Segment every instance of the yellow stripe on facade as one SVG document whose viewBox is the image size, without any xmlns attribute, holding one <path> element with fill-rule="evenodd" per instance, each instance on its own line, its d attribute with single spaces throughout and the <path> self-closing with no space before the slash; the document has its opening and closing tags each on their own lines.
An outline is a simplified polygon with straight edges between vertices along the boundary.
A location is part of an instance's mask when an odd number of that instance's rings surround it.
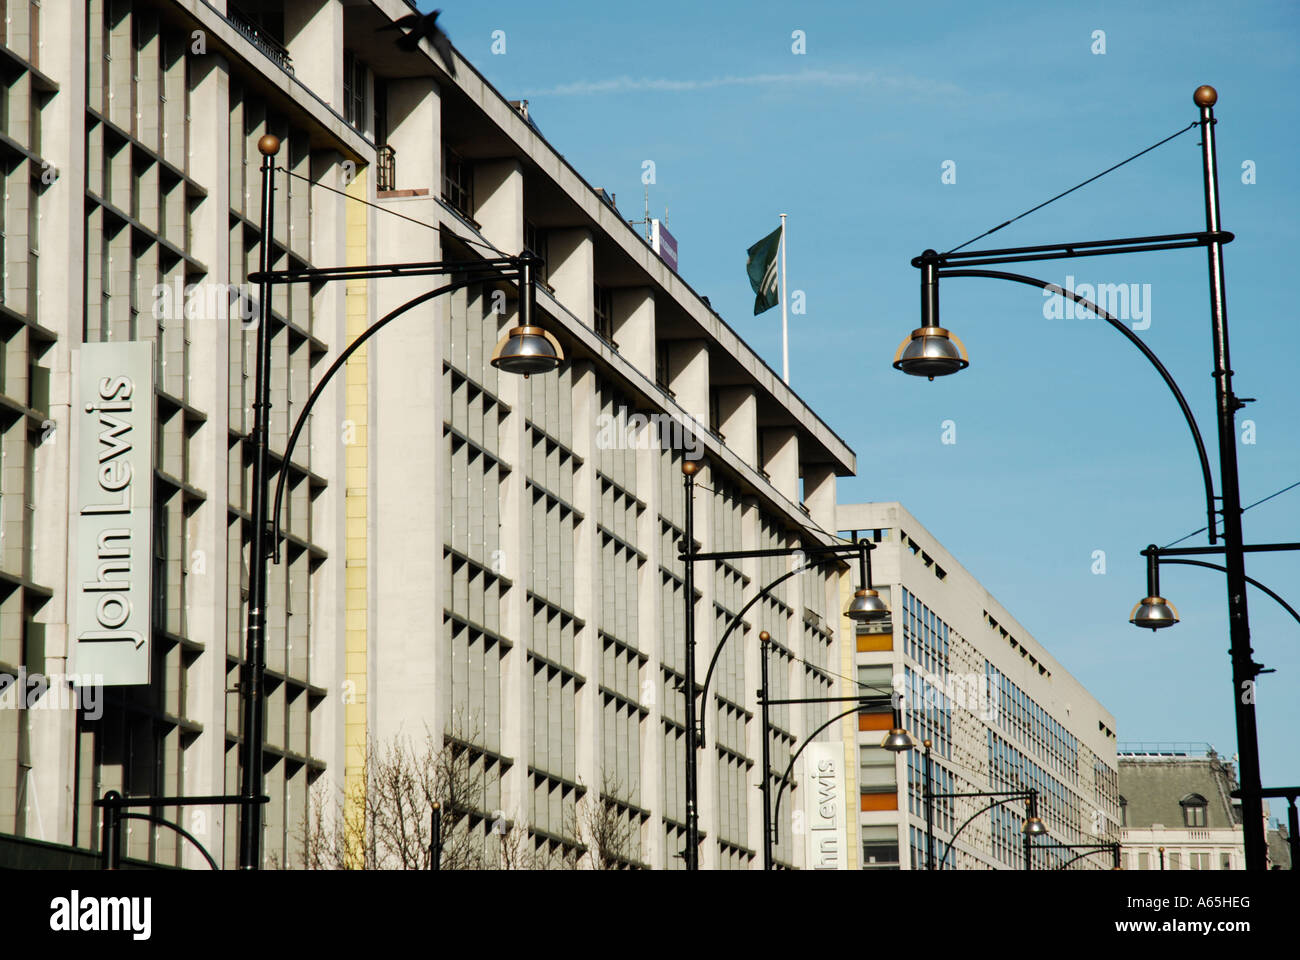
<svg viewBox="0 0 1300 960">
<path fill-rule="evenodd" d="M 367 551 L 368 477 L 368 346 L 361 346 L 348 361 L 344 371 L 346 388 L 343 433 L 345 472 L 345 689 L 351 694 L 344 698 L 345 753 L 344 776 L 344 818 L 351 828 L 345 833 L 349 840 L 348 861 L 351 867 L 360 868 L 365 853 L 360 844 L 364 834 L 364 803 L 367 736 L 368 555 Z M 346 203 L 346 265 L 368 264 L 368 207 L 363 203 Z M 349 343 L 366 330 L 369 323 L 367 280 L 348 280 L 345 289 L 346 338 Z M 347 187 L 347 196 L 367 200 L 368 170 L 361 169 Z"/>
</svg>

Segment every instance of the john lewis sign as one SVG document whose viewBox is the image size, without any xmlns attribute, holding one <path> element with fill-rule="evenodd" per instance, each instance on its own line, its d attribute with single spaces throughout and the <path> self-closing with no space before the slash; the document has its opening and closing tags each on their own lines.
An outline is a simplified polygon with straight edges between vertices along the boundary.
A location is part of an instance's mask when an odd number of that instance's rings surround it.
<svg viewBox="0 0 1300 960">
<path fill-rule="evenodd" d="M 815 742 L 807 745 L 803 752 L 804 775 L 803 780 L 806 868 L 818 870 L 847 870 L 847 809 L 845 797 L 844 745 L 836 742 Z"/>
<path fill-rule="evenodd" d="M 75 420 L 73 465 L 77 495 L 72 520 L 77 534 L 71 573 L 73 659 L 78 674 L 100 676 L 104 685 L 146 684 L 150 682 L 152 527 L 154 436 L 152 343 L 146 342 L 83 343 L 79 351 L 79 372 L 72 413 Z"/>
</svg>

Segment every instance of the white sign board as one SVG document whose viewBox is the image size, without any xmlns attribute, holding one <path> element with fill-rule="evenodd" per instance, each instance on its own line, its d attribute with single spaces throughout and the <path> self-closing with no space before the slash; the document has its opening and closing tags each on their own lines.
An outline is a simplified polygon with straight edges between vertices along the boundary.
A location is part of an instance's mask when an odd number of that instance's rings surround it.
<svg viewBox="0 0 1300 960">
<path fill-rule="evenodd" d="M 845 793 L 844 747 L 842 743 L 813 742 L 807 745 L 803 752 L 803 780 L 806 869 L 847 870 L 847 809 Z"/>
<path fill-rule="evenodd" d="M 77 391 L 72 410 L 75 421 L 72 469 L 76 487 L 73 522 L 76 530 L 76 551 L 70 573 L 73 660 L 77 673 L 104 685 L 149 684 L 151 663 L 153 462 L 154 458 L 154 416 L 152 343 L 147 341 L 87 343 L 80 345 Z"/>
</svg>

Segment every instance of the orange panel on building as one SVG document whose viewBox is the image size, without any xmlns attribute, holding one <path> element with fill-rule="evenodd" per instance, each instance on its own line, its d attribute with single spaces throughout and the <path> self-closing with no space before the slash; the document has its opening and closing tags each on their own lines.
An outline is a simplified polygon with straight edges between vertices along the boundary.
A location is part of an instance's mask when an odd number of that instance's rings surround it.
<svg viewBox="0 0 1300 960">
<path fill-rule="evenodd" d="M 858 652 L 892 651 L 892 633 L 882 633 L 880 634 L 865 634 L 857 636 L 857 648 Z"/>
<path fill-rule="evenodd" d="M 896 793 L 861 794 L 860 807 L 862 811 L 893 811 L 898 809 Z"/>
<path fill-rule="evenodd" d="M 888 712 L 879 713 L 859 713 L 859 731 L 886 731 L 892 728 L 892 713 Z"/>
</svg>

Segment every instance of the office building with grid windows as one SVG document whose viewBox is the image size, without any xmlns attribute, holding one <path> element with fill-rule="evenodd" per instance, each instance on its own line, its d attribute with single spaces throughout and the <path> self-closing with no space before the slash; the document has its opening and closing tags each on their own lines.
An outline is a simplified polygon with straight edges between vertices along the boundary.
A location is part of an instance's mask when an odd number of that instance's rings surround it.
<svg viewBox="0 0 1300 960">
<path fill-rule="evenodd" d="M 545 139 L 524 103 L 508 101 L 459 55 L 454 78 L 430 50 L 400 51 L 384 26 L 413 9 L 399 0 L 281 0 L 271 3 L 171 0 L 2 0 L 4 305 L 0 308 L 0 674 L 50 677 L 48 692 L 0 715 L 0 863 L 84 862 L 100 851 L 100 797 L 229 795 L 239 791 L 240 689 L 248 590 L 255 327 L 247 280 L 262 252 L 259 138 L 278 136 L 272 268 L 480 259 L 532 251 L 544 257 L 537 316 L 566 352 L 559 372 L 525 379 L 498 373 L 488 358 L 519 312 L 514 284 L 487 280 L 414 308 L 355 353 L 322 398 L 287 464 L 284 553 L 268 579 L 265 862 L 298 866 L 314 793 L 345 794 L 365 782 L 367 748 L 432 734 L 470 758 L 480 787 L 463 821 L 491 857 L 504 821 L 540 856 L 576 852 L 574 809 L 584 796 L 614 807 L 629 837 L 624 864 L 680 868 L 684 829 L 683 456 L 704 456 L 695 491 L 699 550 L 805 547 L 834 541 L 836 477 L 854 472 L 852 452 Z M 150 603 L 147 683 L 107 686 L 96 704 L 45 710 L 76 671 L 77 534 L 79 369 L 104 344 L 150 344 L 148 480 Z M 702 707 L 708 734 L 700 762 L 701 866 L 750 869 L 761 857 L 757 631 L 771 632 L 773 697 L 832 696 L 853 664 L 843 568 L 828 564 L 793 576 L 753 608 L 723 654 Z M 347 344 L 386 313 L 441 281 L 409 277 L 276 286 L 272 299 L 271 461 L 277 468 L 311 388 Z M 784 557 L 697 566 L 694 611 L 702 677 L 717 638 L 758 588 L 791 568 Z M 187 829 L 226 867 L 236 863 L 235 807 L 155 810 Z M 201 857 L 172 832 L 135 821 L 126 828 L 127 858 L 200 867 Z M 804 735 L 833 714 L 824 703 L 773 710 L 773 768 L 781 771 Z M 803 846 L 783 830 L 777 863 L 801 867 Z"/>
<path fill-rule="evenodd" d="M 1051 834 L 1041 844 L 1107 843 L 1119 839 L 1115 720 L 979 582 L 899 503 L 840 504 L 836 523 L 841 536 L 873 540 L 873 585 L 892 608 L 890 620 L 856 626 L 856 678 L 861 689 L 899 693 L 903 722 L 918 748 L 895 755 L 880 746 L 892 720 L 888 711 L 860 714 L 858 729 L 849 735 L 859 755 L 857 828 L 863 869 L 926 869 L 926 825 L 923 741 L 930 740 L 934 794 L 1038 790 L 1038 812 Z M 992 798 L 959 798 L 934 801 L 935 860 L 946 869 L 1023 869 L 1022 827 L 1026 805 L 1016 800 L 979 814 Z M 1041 849 L 1034 853 L 1034 869 L 1051 869 L 1073 856 L 1065 851 Z M 1085 856 L 1071 868 L 1109 867 L 1110 859 Z"/>
</svg>

